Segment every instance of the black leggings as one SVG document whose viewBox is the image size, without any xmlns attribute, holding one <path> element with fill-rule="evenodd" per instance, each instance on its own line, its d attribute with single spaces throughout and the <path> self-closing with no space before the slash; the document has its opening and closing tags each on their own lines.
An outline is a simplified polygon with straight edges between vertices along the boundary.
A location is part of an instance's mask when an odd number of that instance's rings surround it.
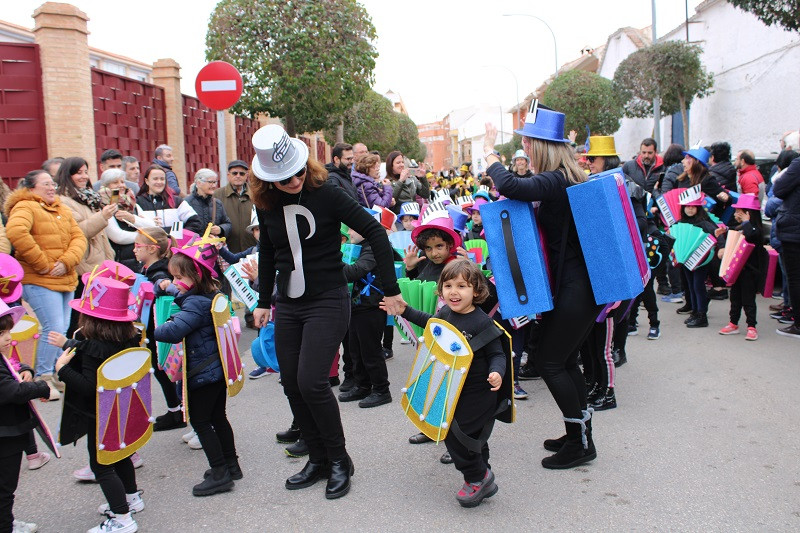
<svg viewBox="0 0 800 533">
<path fill-rule="evenodd" d="M 176 383 L 172 382 L 166 374 L 164 370 L 158 365 L 158 357 L 156 349 L 156 344 L 154 341 L 150 347 L 151 351 L 151 363 L 154 370 L 154 376 L 160 385 L 165 398 L 168 408 L 175 408 L 180 406 L 180 400 L 177 393 Z"/>
<path fill-rule="evenodd" d="M 658 308 L 654 286 L 655 278 L 651 276 L 651 278 L 641 294 L 637 297 L 631 310 L 631 316 L 634 323 L 638 323 L 639 303 L 643 301 L 648 314 L 648 319 L 650 327 L 659 327 L 660 323 L 658 317 Z"/>
<path fill-rule="evenodd" d="M 188 391 L 188 401 L 190 421 L 199 439 L 211 467 L 220 467 L 237 458 L 233 431 L 226 415 L 226 407 L 227 389 L 224 382 L 220 381 Z"/>
<path fill-rule="evenodd" d="M 470 483 L 478 483 L 483 480 L 488 468 L 490 468 L 489 460 L 490 454 L 488 442 L 483 443 L 480 453 L 473 452 L 463 445 L 457 438 L 451 430 L 444 440 L 448 452 L 453 460 L 454 465 L 463 475 L 465 482 Z M 483 430 L 480 430 L 467 436 L 474 438 L 478 438 Z"/>
<path fill-rule="evenodd" d="M 782 256 L 788 284 L 789 297 L 793 307 L 795 321 L 795 325 L 800 327 L 800 243 L 788 242 L 782 242 Z"/>
<path fill-rule="evenodd" d="M 615 370 L 612 355 L 612 341 L 614 334 L 614 318 L 609 316 L 603 321 L 595 323 L 581 348 L 581 358 L 584 365 L 584 374 L 588 383 L 594 383 L 606 388 L 614 388 Z"/>
<path fill-rule="evenodd" d="M 13 507 L 15 498 L 14 494 L 17 488 L 20 474 L 22 456 L 22 452 L 17 452 L 12 454 L 0 457 L 0 532 L 5 533 L 11 533 L 13 530 Z"/>
<path fill-rule="evenodd" d="M 354 369 L 354 374 L 357 386 L 378 393 L 384 393 L 389 392 L 389 384 L 387 368 L 381 345 L 381 339 L 386 321 L 386 313 L 376 307 L 375 309 L 353 313 L 351 317 L 348 334 L 350 353 Z"/>
<path fill-rule="evenodd" d="M 108 465 L 101 465 L 97 461 L 96 429 L 93 424 L 89 424 L 87 434 L 87 447 L 89 455 L 89 465 L 113 513 L 117 515 L 127 514 L 129 510 L 126 494 L 133 494 L 137 492 L 137 487 L 134 467 L 129 456 L 115 463 Z"/>
<path fill-rule="evenodd" d="M 745 267 L 740 273 L 736 281 L 731 288 L 730 293 L 730 322 L 738 325 L 741 315 L 742 309 L 744 309 L 747 325 L 749 327 L 755 327 L 757 323 L 756 318 L 757 309 L 756 304 L 757 282 L 757 274 Z"/>
<path fill-rule="evenodd" d="M 602 307 L 596 305 L 588 276 L 562 281 L 555 303 L 554 310 L 542 314 L 542 333 L 534 354 L 534 365 L 545 382 L 564 417 L 581 419 L 587 406 L 585 381 L 577 362 L 580 347 L 590 331 Z"/>
<path fill-rule="evenodd" d="M 329 379 L 330 369 L 339 346 L 347 332 L 351 310 L 346 285 L 325 292 L 310 299 L 293 299 L 283 296 L 278 297 L 275 314 L 275 345 L 281 372 L 281 381 L 295 419 L 309 448 L 310 459 L 315 462 L 343 459 L 346 455 L 345 440 L 338 403 L 331 390 Z"/>
</svg>

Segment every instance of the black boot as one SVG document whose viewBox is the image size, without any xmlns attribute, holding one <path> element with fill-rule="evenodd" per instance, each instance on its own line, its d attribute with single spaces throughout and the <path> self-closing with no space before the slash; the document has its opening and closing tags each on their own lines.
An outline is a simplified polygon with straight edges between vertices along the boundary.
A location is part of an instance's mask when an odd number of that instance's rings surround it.
<svg viewBox="0 0 800 533">
<path fill-rule="evenodd" d="M 695 319 L 690 321 L 686 324 L 688 328 L 695 328 L 708 327 L 709 324 L 706 313 L 699 312 L 695 314 Z"/>
<path fill-rule="evenodd" d="M 187 427 L 187 423 L 183 419 L 183 412 L 179 410 L 177 411 L 169 411 L 163 415 L 157 417 L 153 426 L 153 431 L 164 431 L 179 428 L 183 428 Z"/>
<path fill-rule="evenodd" d="M 352 389 L 356 386 L 355 379 L 351 376 L 345 375 L 345 378 L 339 387 L 339 392 L 346 392 Z"/>
<path fill-rule="evenodd" d="M 587 388 L 588 392 L 587 395 L 587 404 L 593 403 L 599 395 L 600 395 L 604 392 L 603 387 L 600 386 L 599 383 L 594 383 L 591 388 Z"/>
<path fill-rule="evenodd" d="M 285 452 L 287 456 L 295 458 L 303 457 L 309 454 L 309 449 L 304 439 L 300 438 L 295 442 L 285 448 Z"/>
<path fill-rule="evenodd" d="M 542 460 L 542 466 L 549 469 L 568 469 L 583 464 L 596 458 L 596 451 L 591 436 L 591 409 L 583 411 L 583 419 L 576 419 L 564 418 L 566 430 L 566 439 L 563 446 L 553 455 Z"/>
<path fill-rule="evenodd" d="M 543 446 L 546 450 L 554 452 L 558 452 L 567 440 L 567 436 L 566 434 L 556 439 L 546 439 L 543 444 Z"/>
<path fill-rule="evenodd" d="M 627 358 L 625 350 L 621 348 L 614 350 L 613 355 L 613 361 L 615 368 L 623 365 L 627 362 Z M 599 393 L 600 395 L 604 392 L 603 388 L 600 388 Z"/>
<path fill-rule="evenodd" d="M 301 489 L 312 486 L 319 480 L 328 478 L 330 474 L 330 465 L 326 462 L 316 462 L 308 461 L 302 470 L 298 473 L 292 476 L 286 480 L 285 485 L 286 489 L 291 490 Z"/>
<path fill-rule="evenodd" d="M 219 467 L 213 467 L 209 476 L 205 477 L 201 483 L 194 486 L 192 492 L 194 496 L 206 496 L 228 491 L 232 489 L 234 484 L 227 466 L 221 466 Z"/>
<path fill-rule="evenodd" d="M 597 397 L 594 401 L 589 404 L 595 411 L 598 411 L 616 408 L 617 406 L 615 395 L 614 388 L 607 388 L 602 391 L 603 393 Z"/>
<path fill-rule="evenodd" d="M 691 311 L 691 312 L 688 317 L 684 320 L 684 324 L 687 324 L 692 321 L 695 320 L 696 316 L 697 313 L 695 311 Z"/>
<path fill-rule="evenodd" d="M 342 459 L 331 461 L 331 465 L 330 476 L 326 487 L 325 496 L 328 499 L 334 499 L 339 498 L 345 495 L 349 492 L 351 484 L 351 478 L 354 473 L 354 467 L 351 458 L 347 455 Z"/>
<path fill-rule="evenodd" d="M 676 310 L 677 315 L 678 314 L 688 314 L 692 312 L 691 304 L 688 301 L 688 296 L 687 299 L 687 303 L 686 303 L 681 307 Z"/>
<path fill-rule="evenodd" d="M 241 480 L 243 477 L 243 473 L 238 462 L 238 458 L 233 458 L 232 460 L 226 459 L 226 465 L 230 474 L 232 480 Z M 207 478 L 213 474 L 213 469 L 208 469 L 204 474 L 204 478 Z"/>
<path fill-rule="evenodd" d="M 293 421 L 289 429 L 287 430 L 276 433 L 276 439 L 278 443 L 285 444 L 291 444 L 297 441 L 301 436 L 301 432 L 299 428 L 294 421 Z"/>
</svg>

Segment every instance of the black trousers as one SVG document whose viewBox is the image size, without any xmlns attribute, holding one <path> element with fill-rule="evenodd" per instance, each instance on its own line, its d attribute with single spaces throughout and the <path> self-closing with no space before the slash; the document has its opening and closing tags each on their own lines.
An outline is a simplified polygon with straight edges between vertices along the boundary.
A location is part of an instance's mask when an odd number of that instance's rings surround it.
<svg viewBox="0 0 800 533">
<path fill-rule="evenodd" d="M 10 455 L 0 457 L 0 533 L 11 533 L 13 529 L 13 522 L 14 518 L 13 514 L 14 494 L 18 485 L 22 456 L 22 452 L 18 452 Z"/>
<path fill-rule="evenodd" d="M 111 465 L 102 465 L 97 462 L 97 455 L 96 430 L 93 424 L 89 424 L 87 434 L 87 446 L 89 457 L 89 465 L 96 478 L 106 499 L 110 506 L 110 510 L 117 515 L 126 514 L 130 511 L 125 494 L 132 494 L 137 492 L 137 487 L 134 466 L 129 456 Z"/>
<path fill-rule="evenodd" d="M 281 381 L 295 419 L 309 447 L 309 456 L 312 461 L 335 460 L 343 459 L 346 455 L 345 440 L 338 403 L 331 390 L 329 379 L 330 369 L 339 346 L 347 331 L 350 318 L 350 299 L 345 286 L 324 292 L 310 300 L 296 299 L 279 296 L 275 314 L 275 336 L 276 350 L 281 372 Z"/>
<path fill-rule="evenodd" d="M 38 448 L 35 436 L 35 431 L 31 430 L 28 434 L 28 443 L 25 450 L 25 455 L 32 455 L 38 453 Z"/>
<path fill-rule="evenodd" d="M 745 267 L 740 273 L 736 281 L 730 289 L 730 322 L 738 325 L 741 315 L 742 310 L 744 310 L 746 321 L 748 327 L 756 327 L 757 322 L 756 319 L 757 310 L 756 303 L 756 298 L 758 278 L 757 274 Z"/>
<path fill-rule="evenodd" d="M 154 341 L 150 347 L 151 351 L 151 363 L 154 370 L 154 375 L 160 386 L 164 395 L 168 408 L 175 408 L 180 406 L 180 400 L 177 391 L 176 383 L 172 382 L 163 370 L 158 366 L 158 357 L 156 349 L 156 344 Z"/>
<path fill-rule="evenodd" d="M 782 242 L 783 255 L 784 267 L 788 281 L 789 297 L 793 307 L 796 326 L 800 327 L 800 243 Z"/>
<path fill-rule="evenodd" d="M 630 304 L 630 300 L 622 302 L 619 307 L 611 312 L 614 324 L 612 339 L 613 337 L 613 348 L 624 352 L 626 348 L 628 333 L 628 326 L 632 319 L 631 315 L 633 308 Z M 631 308 L 629 311 L 629 305 Z"/>
<path fill-rule="evenodd" d="M 341 356 L 342 366 L 342 371 L 345 379 L 353 376 L 354 371 L 354 367 L 352 358 L 350 354 L 349 341 L 349 336 L 346 331 L 344 338 L 341 342 L 343 351 Z"/>
<path fill-rule="evenodd" d="M 232 460 L 237 458 L 233 431 L 226 415 L 227 388 L 224 382 L 220 381 L 188 391 L 188 401 L 190 421 L 202 445 L 209 464 L 212 468 L 225 465 L 227 460 Z"/>
<path fill-rule="evenodd" d="M 603 321 L 595 324 L 592 328 L 581 349 L 581 358 L 584 365 L 584 374 L 588 383 L 596 383 L 603 387 L 613 388 L 615 374 L 611 348 L 615 329 L 613 317 L 609 316 Z"/>
<path fill-rule="evenodd" d="M 377 393 L 384 393 L 389 391 L 388 371 L 382 349 L 381 341 L 387 316 L 385 312 L 377 308 L 376 309 L 354 312 L 351 316 L 348 335 L 350 354 L 353 364 L 356 383 L 359 388 L 371 390 Z"/>
<path fill-rule="evenodd" d="M 476 453 L 468 449 L 457 439 L 451 430 L 447 435 L 444 440 L 447 450 L 450 454 L 454 465 L 462 474 L 464 479 L 467 483 L 477 483 L 483 480 L 488 468 L 490 468 L 489 461 L 490 454 L 488 445 L 488 441 L 484 443 L 480 453 Z M 467 435 L 473 438 L 478 438 L 481 432 L 479 431 L 474 434 Z"/>
<path fill-rule="evenodd" d="M 651 327 L 658 327 L 660 324 L 658 317 L 658 310 L 657 299 L 654 287 L 655 278 L 652 275 L 651 278 L 641 294 L 637 297 L 631 310 L 631 315 L 634 323 L 638 323 L 639 303 L 643 301 L 648 314 L 648 320 Z"/>
<path fill-rule="evenodd" d="M 391 325 L 385 325 L 383 333 L 383 340 L 382 347 L 388 350 L 392 350 L 395 326 Z"/>
<path fill-rule="evenodd" d="M 543 314 L 541 334 L 534 355 L 535 367 L 545 382 L 564 417 L 571 418 L 583 418 L 582 411 L 586 409 L 586 390 L 584 378 L 577 363 L 580 348 L 594 324 L 601 307 L 596 304 L 588 277 L 579 277 L 575 279 L 562 281 L 555 303 L 554 309 Z"/>
<path fill-rule="evenodd" d="M 681 267 L 684 284 L 686 302 L 690 304 L 692 311 L 698 313 L 707 313 L 709 303 L 705 285 L 705 281 L 708 275 L 708 269 L 711 268 L 708 265 L 697 267 L 693 272 L 684 266 Z"/>
</svg>

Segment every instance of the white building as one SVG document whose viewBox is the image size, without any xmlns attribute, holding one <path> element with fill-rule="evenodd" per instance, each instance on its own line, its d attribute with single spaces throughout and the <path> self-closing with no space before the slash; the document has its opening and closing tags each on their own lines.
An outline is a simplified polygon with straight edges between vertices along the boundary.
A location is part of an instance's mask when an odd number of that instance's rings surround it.
<svg viewBox="0 0 800 533">
<path fill-rule="evenodd" d="M 725 0 L 707 0 L 696 7 L 696 14 L 689 19 L 689 40 L 703 47 L 702 61 L 708 71 L 714 75 L 714 92 L 708 97 L 694 101 L 689 111 L 689 145 L 701 141 L 705 145 L 724 140 L 730 143 L 734 151 L 747 148 L 759 153 L 778 152 L 780 135 L 800 127 L 800 101 L 797 97 L 797 88 L 800 84 L 800 34 L 786 31 L 776 26 L 768 27 L 752 14 L 740 10 Z M 652 121 L 624 119 L 621 128 L 615 135 L 618 150 L 625 158 L 636 152 L 640 140 L 652 134 Z M 626 35 L 616 38 L 613 34 L 608 43 L 599 74 L 611 79 L 617 66 L 634 50 Z M 660 149 L 674 141 L 683 145 L 681 121 L 668 117 L 661 120 Z M 686 25 L 682 24 L 658 40 L 686 40 Z"/>
<path fill-rule="evenodd" d="M 485 104 L 480 104 L 471 108 L 471 113 L 462 113 L 463 121 L 456 125 L 452 123 L 453 114 L 451 114 L 451 128 L 457 127 L 460 161 L 472 161 L 473 173 L 483 173 L 487 167 L 484 157 L 483 140 L 484 142 L 486 123 L 490 123 L 498 129 L 497 143 L 509 142 L 513 134 L 513 119 L 511 114 L 505 112 L 501 106 Z"/>
</svg>

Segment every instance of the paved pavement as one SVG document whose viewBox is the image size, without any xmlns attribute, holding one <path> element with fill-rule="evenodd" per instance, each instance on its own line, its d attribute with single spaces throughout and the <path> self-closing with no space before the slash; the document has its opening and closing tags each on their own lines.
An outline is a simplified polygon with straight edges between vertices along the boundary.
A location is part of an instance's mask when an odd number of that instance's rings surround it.
<svg viewBox="0 0 800 533">
<path fill-rule="evenodd" d="M 800 531 L 800 452 L 796 409 L 800 371 L 800 341 L 776 335 L 766 310 L 770 301 L 759 299 L 760 340 L 746 343 L 743 335 L 722 337 L 715 330 L 726 323 L 728 302 L 711 302 L 710 329 L 687 330 L 674 312 L 678 305 L 662 304 L 662 335 L 660 341 L 646 341 L 643 329 L 628 341 L 628 364 L 617 370 L 617 409 L 596 414 L 593 428 L 599 457 L 589 465 L 564 472 L 542 469 L 542 439 L 560 436 L 564 429 L 554 403 L 541 380 L 522 382 L 531 399 L 518 402 L 518 422 L 512 425 L 497 424 L 491 440 L 492 462 L 500 491 L 476 509 L 460 509 L 453 496 L 462 483 L 455 468 L 438 463 L 444 445 L 409 445 L 406 438 L 416 432 L 399 410 L 399 402 L 364 411 L 352 403 L 340 406 L 355 470 L 352 491 L 343 500 L 325 501 L 323 483 L 296 492 L 283 489 L 284 479 L 302 468 L 304 460 L 286 458 L 273 433 L 286 428 L 292 417 L 275 375 L 246 383 L 242 392 L 227 403 L 245 475 L 232 492 L 205 498 L 193 498 L 190 487 L 200 481 L 207 464 L 202 451 L 192 451 L 180 441 L 182 429 L 156 434 L 141 452 L 146 465 L 136 472 L 147 508 L 136 516 L 141 531 L 255 532 L 260 531 L 541 531 Z M 82 445 L 63 449 L 63 458 L 33 472 L 23 469 L 15 509 L 18 518 L 37 522 L 42 532 L 81 532 L 101 522 L 95 508 L 104 501 L 98 485 L 75 482 L 70 473 L 85 464 L 86 452 Z M 395 358 L 388 363 L 393 392 L 398 394 L 410 366 L 412 350 L 395 342 Z M 55 429 L 61 410 L 60 402 L 42 405 L 44 414 Z M 163 398 L 155 398 L 157 414 L 164 410 Z"/>
</svg>

